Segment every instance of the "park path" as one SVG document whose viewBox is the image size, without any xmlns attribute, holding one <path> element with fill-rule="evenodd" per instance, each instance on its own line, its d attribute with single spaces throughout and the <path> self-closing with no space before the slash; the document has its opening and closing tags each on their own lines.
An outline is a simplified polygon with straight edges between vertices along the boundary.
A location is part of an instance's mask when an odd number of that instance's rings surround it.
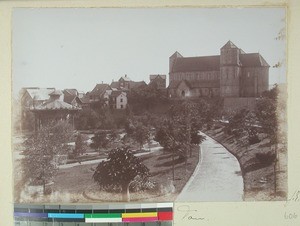
<svg viewBox="0 0 300 226">
<path fill-rule="evenodd" d="M 102 159 L 98 159 L 86 161 L 71 163 L 69 164 L 59 165 L 59 169 L 64 169 L 73 167 L 83 165 L 87 165 L 99 163 L 106 160 L 106 158 L 100 158 Z M 157 151 L 163 148 L 161 147 L 153 147 L 149 148 L 144 148 L 147 150 L 151 150 L 148 152 L 138 153 L 134 155 L 137 156 L 141 156 L 149 154 Z"/>
<path fill-rule="evenodd" d="M 192 176 L 182 191 L 177 198 L 177 201 L 243 201 L 243 180 L 239 163 L 237 159 L 222 145 L 210 137 L 203 133 L 200 134 L 206 136 L 206 140 L 200 145 L 201 155 L 199 162 Z"/>
</svg>

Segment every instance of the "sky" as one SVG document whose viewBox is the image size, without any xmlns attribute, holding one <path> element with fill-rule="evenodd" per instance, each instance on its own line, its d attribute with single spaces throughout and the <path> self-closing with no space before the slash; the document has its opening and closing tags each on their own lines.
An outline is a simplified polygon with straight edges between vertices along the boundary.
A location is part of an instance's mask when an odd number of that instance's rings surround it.
<svg viewBox="0 0 300 226">
<path fill-rule="evenodd" d="M 86 92 L 92 90 L 97 83 L 110 83 L 117 80 L 126 74 L 134 81 L 144 81 L 148 83 L 150 74 L 169 74 L 169 58 L 176 50 L 185 57 L 216 55 L 220 55 L 220 48 L 229 40 L 247 53 L 259 52 L 271 66 L 269 76 L 270 84 L 284 83 L 286 79 L 285 72 L 285 66 L 278 68 L 271 67 L 280 61 L 285 61 L 285 41 L 275 39 L 279 31 L 285 27 L 285 8 L 159 8 L 133 8 L 127 9 L 115 8 L 17 8 L 13 10 L 12 33 L 12 55 L 13 93 L 17 94 L 22 87 L 54 87 L 58 89 L 73 88 Z"/>
</svg>

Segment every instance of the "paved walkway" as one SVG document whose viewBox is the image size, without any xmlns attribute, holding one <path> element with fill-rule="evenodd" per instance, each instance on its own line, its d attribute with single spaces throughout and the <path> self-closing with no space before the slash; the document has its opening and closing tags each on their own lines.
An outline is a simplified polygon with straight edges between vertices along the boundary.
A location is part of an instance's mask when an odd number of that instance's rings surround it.
<svg viewBox="0 0 300 226">
<path fill-rule="evenodd" d="M 243 201 L 243 179 L 241 175 L 240 165 L 237 160 L 229 151 L 216 141 L 202 133 L 202 135 L 206 136 L 206 140 L 200 145 L 201 153 L 201 158 L 197 167 L 196 168 L 194 173 L 180 194 L 177 198 L 177 201 Z"/>
</svg>

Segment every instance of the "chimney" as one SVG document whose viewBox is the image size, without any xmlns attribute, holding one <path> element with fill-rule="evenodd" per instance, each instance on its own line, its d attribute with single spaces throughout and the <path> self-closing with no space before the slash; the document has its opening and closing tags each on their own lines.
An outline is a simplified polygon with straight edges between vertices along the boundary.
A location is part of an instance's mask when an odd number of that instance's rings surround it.
<svg viewBox="0 0 300 226">
<path fill-rule="evenodd" d="M 125 77 L 127 77 L 127 74 L 125 74 Z"/>
<path fill-rule="evenodd" d="M 102 83 L 103 85 L 103 80 Z"/>
</svg>

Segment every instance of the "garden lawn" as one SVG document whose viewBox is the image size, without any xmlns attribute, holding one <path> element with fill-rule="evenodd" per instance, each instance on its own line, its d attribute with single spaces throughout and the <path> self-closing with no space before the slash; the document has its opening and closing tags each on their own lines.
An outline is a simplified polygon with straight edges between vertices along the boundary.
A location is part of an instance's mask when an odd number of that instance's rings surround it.
<svg viewBox="0 0 300 226">
<path fill-rule="evenodd" d="M 142 161 L 150 170 L 151 175 L 150 180 L 156 184 L 156 188 L 152 191 L 134 192 L 131 193 L 131 200 L 171 201 L 175 200 L 177 196 L 181 191 L 194 171 L 199 159 L 199 146 L 195 146 L 193 152 L 193 157 L 188 159 L 187 170 L 184 161 L 180 161 L 176 156 L 175 161 L 175 180 L 173 185 L 172 180 L 172 157 L 171 153 L 165 153 L 161 150 L 156 152 L 139 157 Z M 121 201 L 121 194 L 113 194 L 109 195 L 105 192 L 99 191 L 97 185 L 92 178 L 94 171 L 98 164 L 92 164 L 88 165 L 81 165 L 65 169 L 60 169 L 54 180 L 54 184 L 52 186 L 52 193 L 63 194 L 69 193 L 70 202 L 82 202 L 105 201 Z"/>
</svg>

